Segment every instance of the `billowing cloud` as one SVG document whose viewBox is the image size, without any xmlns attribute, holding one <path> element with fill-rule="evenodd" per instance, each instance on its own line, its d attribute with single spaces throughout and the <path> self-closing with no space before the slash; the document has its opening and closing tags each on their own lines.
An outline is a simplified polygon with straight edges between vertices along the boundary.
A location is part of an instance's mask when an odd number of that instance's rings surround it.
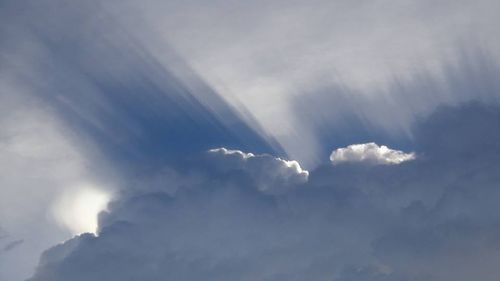
<svg viewBox="0 0 500 281">
<path fill-rule="evenodd" d="M 37 272 L 30 281 L 115 280 L 279 280 L 393 281 L 428 280 L 462 281 L 475 280 L 495 281 L 498 274 L 499 249 L 500 215 L 495 212 L 500 195 L 499 188 L 500 134 L 494 128 L 500 124 L 500 107 L 469 104 L 454 108 L 442 108 L 415 127 L 419 158 L 396 165 L 367 165 L 357 162 L 346 165 L 323 165 L 311 171 L 307 181 L 300 183 L 300 188 L 288 188 L 286 192 L 268 193 L 259 186 L 266 180 L 273 184 L 282 183 L 284 161 L 270 156 L 260 156 L 233 150 L 215 149 L 193 160 L 197 164 L 179 168 L 162 178 L 163 188 L 157 183 L 150 190 L 147 183 L 136 190 L 127 190 L 110 204 L 108 210 L 100 215 L 98 235 L 84 234 L 48 250 L 41 259 Z M 294 167 L 283 175 L 300 175 Z M 469 121 L 458 126 L 453 123 L 466 117 Z M 454 144 L 448 149 L 442 149 L 443 144 Z M 171 184 L 178 187 L 172 193 Z M 477 150 L 487 145 L 488 150 Z"/>
<path fill-rule="evenodd" d="M 0 223 L 11 235 L 1 240 L 0 266 L 0 279 L 15 280 L 29 275 L 39 252 L 79 232 L 97 229 L 96 234 L 82 234 L 45 252 L 32 280 L 205 280 L 308 280 L 489 281 L 498 276 L 500 219 L 497 213 L 500 152 L 498 107 L 475 104 L 439 108 L 440 104 L 456 105 L 472 99 L 497 104 L 500 95 L 497 1 L 411 1 L 391 5 L 386 0 L 365 2 L 313 0 L 313 4 L 278 0 L 268 1 L 128 1 L 93 0 L 70 3 L 60 0 L 5 1 L 0 8 L 0 166 Z M 394 165 L 368 165 L 357 160 L 347 165 L 324 164 L 332 148 L 363 143 L 372 140 L 407 151 L 416 151 L 417 158 Z M 399 152 L 379 148 L 362 149 L 373 163 L 389 163 Z M 119 192 L 96 222 L 96 216 L 107 200 L 102 192 L 80 193 L 82 183 L 87 191 L 117 185 Z M 236 148 L 241 150 L 217 149 L 207 152 L 212 147 Z"/>
<path fill-rule="evenodd" d="M 371 164 L 399 164 L 406 161 L 415 160 L 415 153 L 406 153 L 402 151 L 391 149 L 384 145 L 380 146 L 375 143 L 371 142 L 369 143 L 350 145 L 344 148 L 339 148 L 333 151 L 330 156 L 330 160 L 335 164 L 346 163 L 359 162 Z"/>
<path fill-rule="evenodd" d="M 216 163 L 221 170 L 230 171 L 240 170 L 248 173 L 250 178 L 255 181 L 256 186 L 259 190 L 272 193 L 277 192 L 284 188 L 306 183 L 310 172 L 301 168 L 300 164 L 296 161 L 290 161 L 268 155 L 255 155 L 251 153 L 247 153 L 237 150 L 229 150 L 225 148 L 219 148 L 217 149 L 211 149 L 209 152 L 214 159 L 218 160 Z"/>
<path fill-rule="evenodd" d="M 0 224 L 13 236 L 9 241 L 24 239 L 23 245 L 0 255 L 0 280 L 20 280 L 28 277 L 33 271 L 42 251 L 79 233 L 96 231 L 97 214 L 104 206 L 108 195 L 119 178 L 120 184 L 157 173 L 165 164 L 216 146 L 231 145 L 261 153 L 275 151 L 267 141 L 241 120 L 238 114 L 173 52 L 163 50 L 162 54 L 170 54 L 172 58 L 165 64 L 137 38 L 138 34 L 126 29 L 111 17 L 103 16 L 99 0 L 78 4 L 56 0 L 2 2 L 0 12 L 0 156 Z"/>
</svg>

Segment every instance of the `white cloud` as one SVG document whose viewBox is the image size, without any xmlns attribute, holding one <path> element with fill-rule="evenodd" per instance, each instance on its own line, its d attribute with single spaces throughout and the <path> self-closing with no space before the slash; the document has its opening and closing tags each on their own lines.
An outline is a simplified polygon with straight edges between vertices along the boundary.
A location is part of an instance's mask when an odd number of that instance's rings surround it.
<svg viewBox="0 0 500 281">
<path fill-rule="evenodd" d="M 234 150 L 223 148 L 216 148 L 214 149 L 210 149 L 209 152 L 210 153 L 226 155 L 235 155 L 240 157 L 243 159 L 247 159 L 256 156 L 252 153 L 246 153 L 239 150 Z"/>
<path fill-rule="evenodd" d="M 384 145 L 380 146 L 373 142 L 369 143 L 359 144 L 354 144 L 343 148 L 339 148 L 333 151 L 330 156 L 330 160 L 335 164 L 346 163 L 358 163 L 381 164 L 400 164 L 406 161 L 415 160 L 415 153 L 406 153 L 402 151 L 391 149 Z"/>
<path fill-rule="evenodd" d="M 251 153 L 247 153 L 237 150 L 230 150 L 225 148 L 209 149 L 209 154 L 223 157 L 219 163 L 220 167 L 225 170 L 241 169 L 249 173 L 256 181 L 260 190 L 271 192 L 276 192 L 284 188 L 304 183 L 308 181 L 309 172 L 303 169 L 297 161 L 290 160 L 286 160 L 268 155 L 255 155 Z"/>
</svg>

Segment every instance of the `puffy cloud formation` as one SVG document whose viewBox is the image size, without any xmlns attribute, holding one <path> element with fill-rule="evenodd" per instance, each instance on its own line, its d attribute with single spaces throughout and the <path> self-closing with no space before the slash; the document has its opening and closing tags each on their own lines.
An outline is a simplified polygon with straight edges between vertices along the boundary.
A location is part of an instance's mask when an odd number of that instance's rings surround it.
<svg viewBox="0 0 500 281">
<path fill-rule="evenodd" d="M 330 156 L 330 160 L 335 164 L 350 162 L 360 162 L 374 164 L 400 164 L 403 162 L 415 159 L 415 153 L 406 153 L 402 151 L 391 149 L 384 145 L 380 146 L 375 143 L 371 142 L 369 143 L 350 145 L 344 148 L 339 148 L 333 151 Z"/>
<path fill-rule="evenodd" d="M 278 192 L 284 188 L 305 183 L 309 177 L 309 172 L 301 168 L 300 164 L 296 161 L 290 161 L 268 155 L 255 155 L 251 153 L 247 153 L 237 150 L 229 150 L 225 148 L 217 148 L 209 151 L 210 156 L 215 160 L 217 160 L 219 169 L 223 171 L 231 171 L 238 170 L 245 171 L 249 174 L 249 178 L 254 181 L 256 186 L 260 191 L 269 192 Z"/>
<path fill-rule="evenodd" d="M 127 280 L 250 280 L 421 281 L 467 281 L 472 280 L 495 281 L 500 273 L 497 265 L 500 260 L 500 214 L 496 212 L 500 195 L 500 135 L 497 129 L 500 124 L 500 107 L 471 104 L 455 108 L 442 108 L 415 127 L 417 159 L 396 165 L 365 165 L 355 162 L 350 165 L 324 165 L 310 171 L 307 182 L 289 180 L 290 175 L 301 175 L 297 167 L 285 168 L 287 162 L 270 156 L 261 156 L 223 149 L 213 150 L 193 161 L 196 165 L 174 168 L 151 188 L 147 183 L 137 189 L 129 189 L 108 206 L 108 211 L 100 215 L 98 235 L 84 234 L 46 251 L 35 274 L 29 281 Z M 288 188 L 286 192 L 268 193 L 259 186 L 266 180 L 281 183 L 300 184 L 300 188 Z"/>
</svg>

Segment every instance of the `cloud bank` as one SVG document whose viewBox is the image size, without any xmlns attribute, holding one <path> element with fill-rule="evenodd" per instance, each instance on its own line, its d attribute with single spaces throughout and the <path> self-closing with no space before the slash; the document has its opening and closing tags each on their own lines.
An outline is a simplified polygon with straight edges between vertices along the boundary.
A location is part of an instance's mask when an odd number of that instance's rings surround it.
<svg viewBox="0 0 500 281">
<path fill-rule="evenodd" d="M 261 153 L 272 153 L 280 149 L 247 125 L 236 111 L 230 106 L 171 50 L 162 50 L 162 58 L 169 57 L 168 63 L 161 60 L 138 37 L 138 33 L 128 29 L 99 5 L 100 1 L 77 3 L 55 0 L 36 1 L 3 1 L 0 5 L 0 161 L 0 225 L 11 237 L 0 241 L 0 250 L 10 243 L 24 238 L 24 243 L 0 254 L 0 280 L 23 280 L 32 274 L 40 254 L 49 247 L 83 232 L 96 230 L 97 214 L 106 202 L 101 195 L 111 193 L 115 186 L 124 187 L 135 179 L 148 178 L 168 163 L 180 163 L 182 158 L 219 146 L 237 147 Z"/>
<path fill-rule="evenodd" d="M 0 242 L 0 269 L 0 279 L 12 280 L 27 277 L 40 251 L 75 234 L 96 227 L 95 213 L 104 206 L 100 199 L 94 211 L 74 209 L 64 215 L 65 206 L 78 202 L 82 184 L 101 189 L 119 186 L 119 194 L 99 218 L 97 235 L 83 234 L 46 252 L 33 279 L 38 280 L 178 280 L 467 280 L 489 280 L 498 275 L 496 193 L 498 178 L 498 107 L 472 104 L 440 108 L 440 104 L 458 105 L 473 100 L 496 104 L 500 93 L 498 58 L 498 1 L 403 1 L 396 4 L 378 0 L 359 3 L 348 1 L 212 1 L 96 1 L 27 0 L 0 3 L 0 85 L 0 225 L 10 234 Z M 373 141 L 416 153 L 418 158 L 395 165 L 366 165 L 366 158 L 373 163 L 388 163 L 407 154 L 365 144 L 360 154 L 347 145 Z M 323 165 L 333 147 L 345 147 L 349 165 Z M 56 200 L 57 217 L 45 217 Z"/>
<path fill-rule="evenodd" d="M 307 181 L 289 181 L 290 175 L 301 175 L 296 166 L 283 173 L 286 161 L 275 158 L 222 149 L 213 150 L 194 159 L 189 169 L 173 169 L 172 176 L 163 178 L 163 191 L 157 185 L 149 191 L 147 185 L 126 192 L 109 205 L 109 210 L 100 215 L 98 236 L 87 234 L 76 237 L 45 252 L 36 273 L 29 281 L 116 280 L 333 280 L 339 281 L 446 280 L 460 281 L 475 280 L 495 281 L 498 275 L 500 216 L 495 212 L 500 195 L 498 187 L 500 180 L 500 135 L 496 129 L 500 124 L 500 107 L 475 103 L 452 107 L 443 107 L 415 126 L 418 158 L 395 165 L 365 165 L 355 162 L 345 165 L 323 165 L 309 172 Z M 290 184 L 286 192 L 268 192 L 277 182 Z M 262 189 L 261 184 L 266 181 L 273 183 L 266 189 Z M 179 178 L 190 178 L 179 184 Z M 172 192 L 171 184 L 179 187 Z M 258 161 L 255 167 L 250 161 Z"/>
</svg>

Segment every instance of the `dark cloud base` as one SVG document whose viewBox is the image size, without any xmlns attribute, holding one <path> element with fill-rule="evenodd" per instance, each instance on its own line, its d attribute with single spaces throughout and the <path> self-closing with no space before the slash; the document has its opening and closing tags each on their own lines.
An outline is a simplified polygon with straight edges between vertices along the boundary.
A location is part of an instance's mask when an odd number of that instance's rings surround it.
<svg viewBox="0 0 500 281">
<path fill-rule="evenodd" d="M 414 126 L 417 159 L 398 165 L 375 165 L 359 163 L 336 165 L 325 164 L 310 172 L 308 181 L 284 180 L 279 177 L 290 178 L 287 166 L 274 157 L 258 158 L 258 169 L 242 155 L 230 157 L 208 153 L 191 160 L 190 169 L 166 168 L 157 181 L 142 183 L 127 190 L 109 206 L 108 212 L 101 214 L 99 236 L 83 234 L 44 252 L 35 275 L 28 281 L 131 280 L 253 280 L 417 281 L 468 281 L 473 280 L 496 281 L 500 272 L 500 214 L 498 210 L 500 193 L 500 106 L 469 103 L 454 107 L 441 107 Z M 259 187 L 265 181 L 271 181 L 280 192 L 263 191 Z"/>
</svg>

